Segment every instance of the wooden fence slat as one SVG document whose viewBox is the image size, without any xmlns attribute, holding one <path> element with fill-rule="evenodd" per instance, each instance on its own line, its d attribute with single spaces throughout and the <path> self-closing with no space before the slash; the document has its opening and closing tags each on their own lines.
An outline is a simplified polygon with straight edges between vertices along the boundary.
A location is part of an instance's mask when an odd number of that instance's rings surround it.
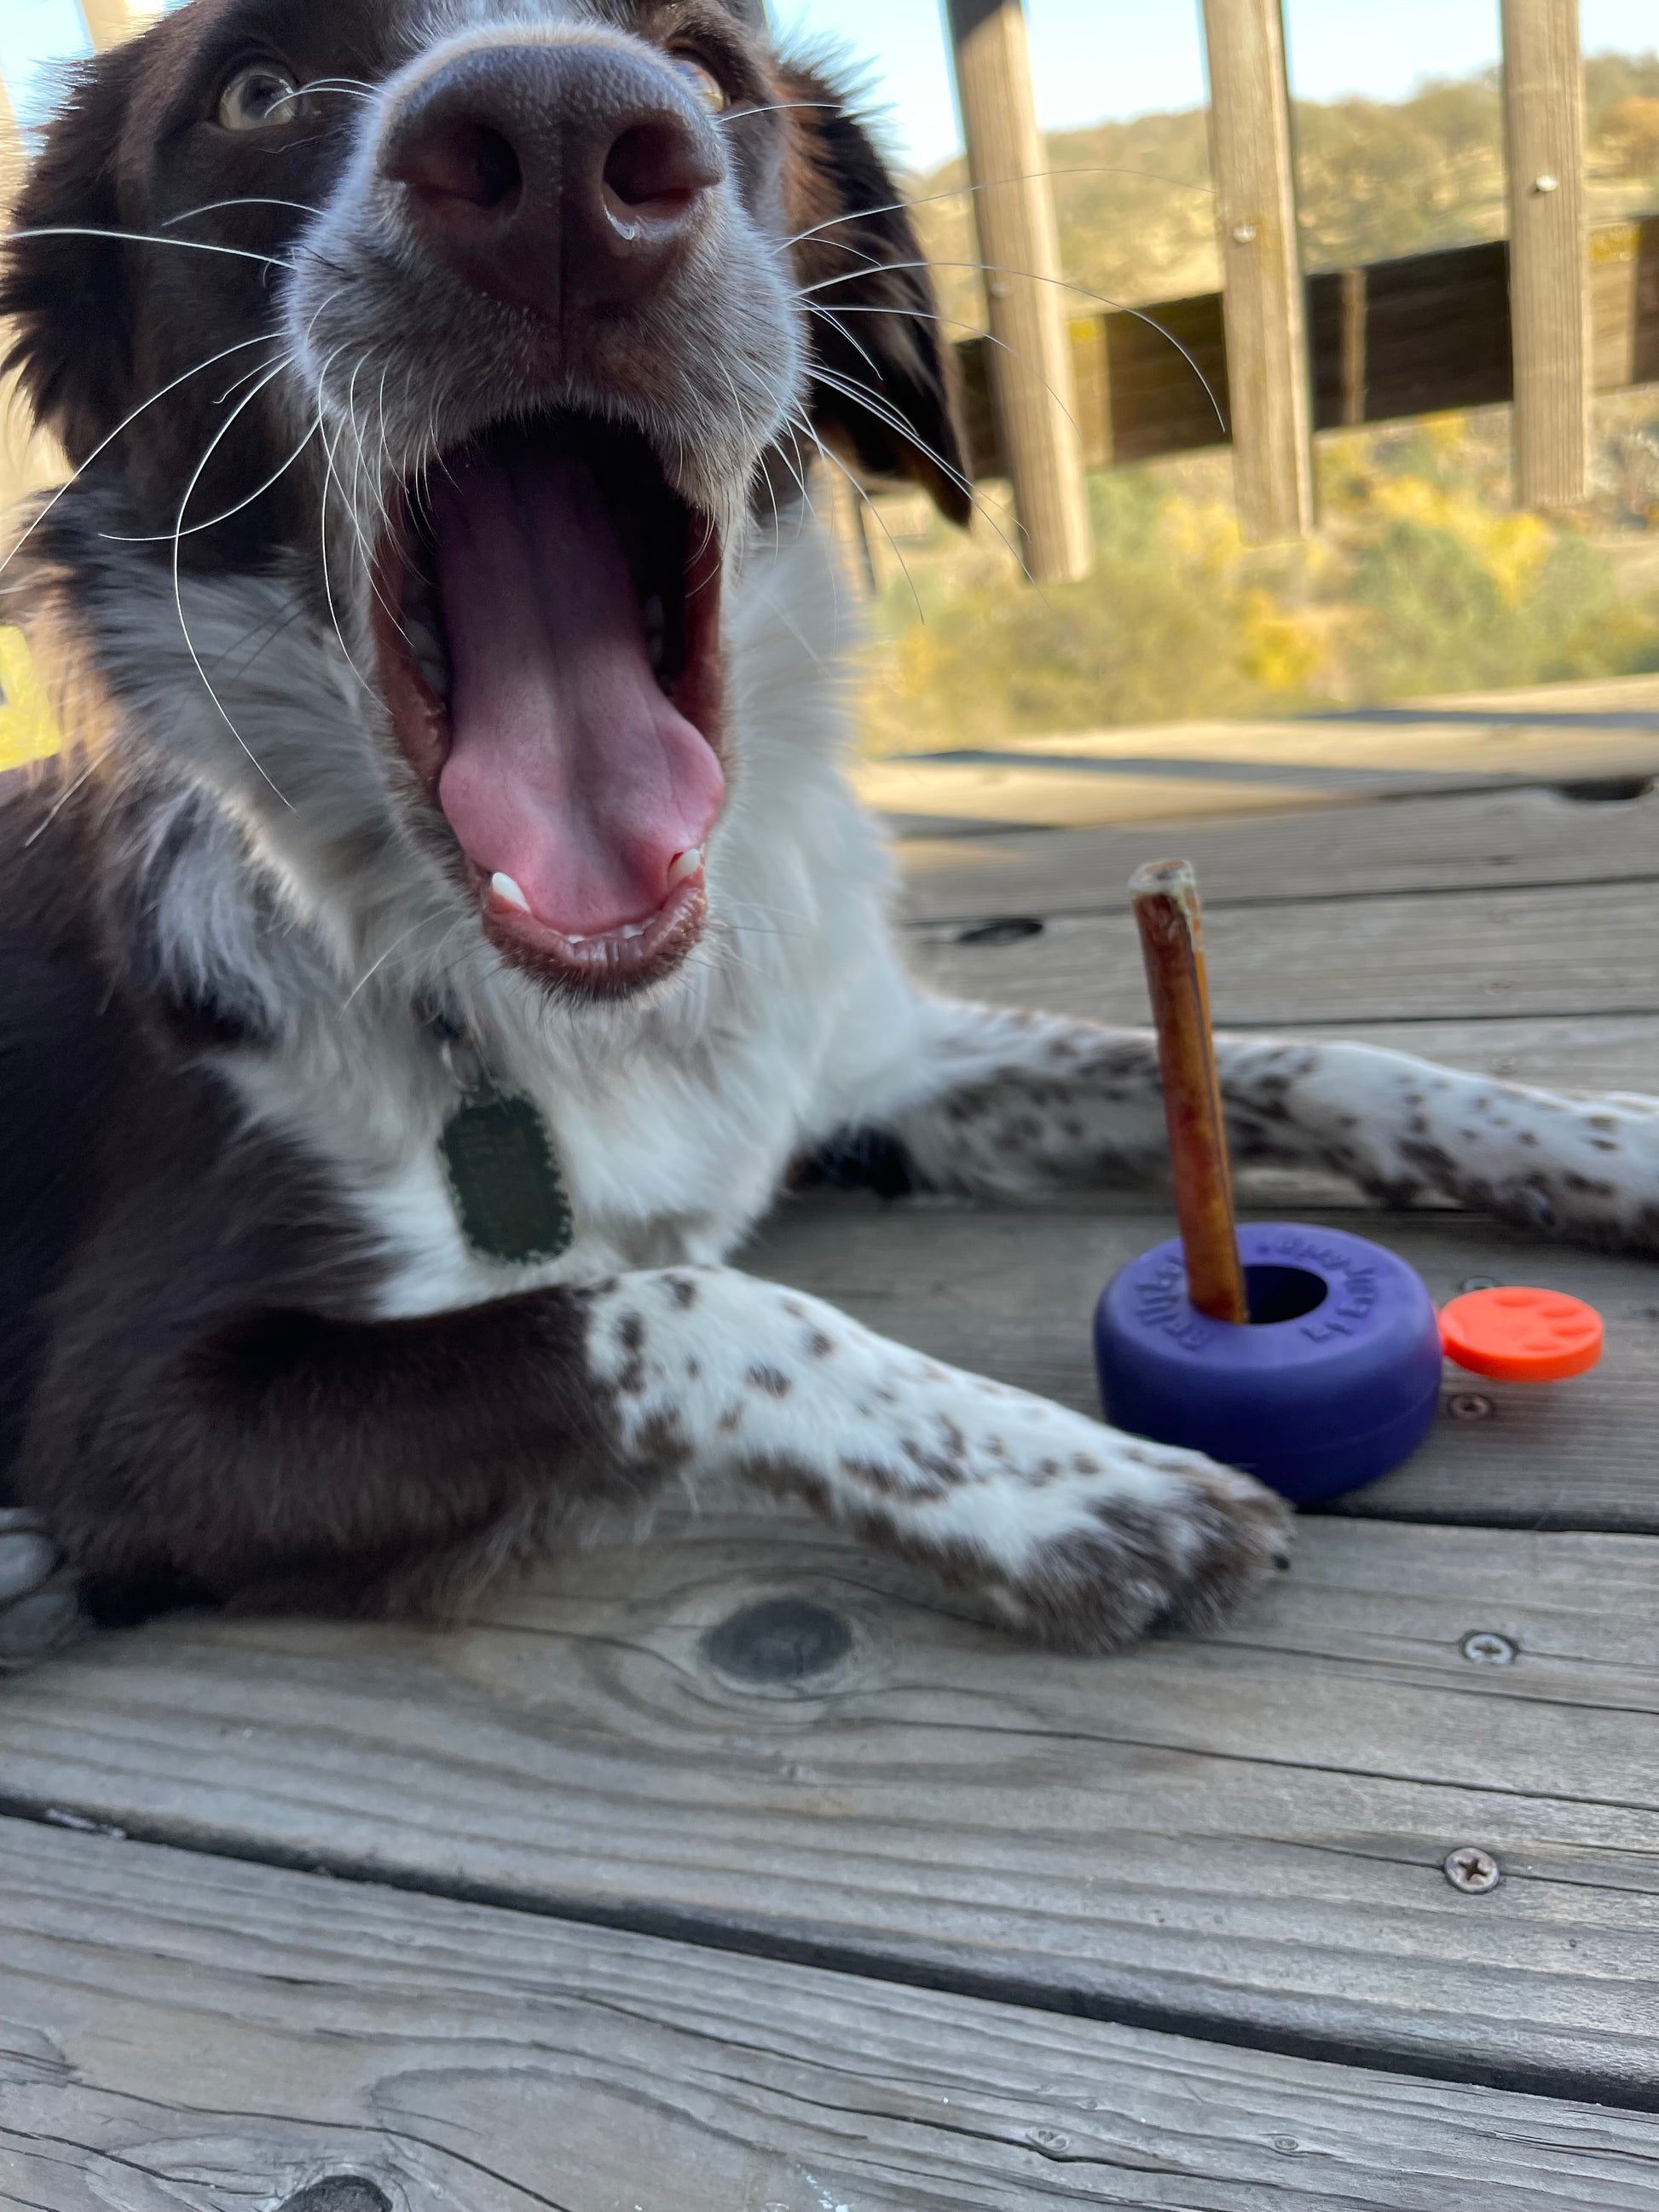
<svg viewBox="0 0 1659 2212">
<path fill-rule="evenodd" d="M 160 10 L 161 0 L 80 0 L 82 15 L 94 48 L 100 52 L 144 28 Z"/>
<path fill-rule="evenodd" d="M 1210 88 L 1209 128 L 1222 259 L 1235 451 L 1235 495 L 1241 529 L 1248 540 L 1261 542 L 1306 535 L 1314 525 L 1314 496 L 1305 319 L 1296 223 L 1289 95 L 1279 0 L 1204 0 Z"/>
<path fill-rule="evenodd" d="M 62 474 L 63 460 L 50 439 L 33 430 L 30 414 L 18 393 L 15 378 L 0 378 L 0 548 L 8 540 L 13 508 L 30 492 Z M 26 158 L 23 139 L 3 77 L 0 77 L 0 225 L 9 221 L 11 206 L 21 183 Z M 4 331 L 0 326 L 0 351 L 3 351 Z M 3 687 L 0 685 L 0 708 L 4 706 Z"/>
<path fill-rule="evenodd" d="M 1062 290 L 1057 231 L 1046 150 L 1036 123 L 1023 0 L 949 0 L 949 14 L 976 229 L 984 260 L 991 331 L 996 343 L 989 373 L 1029 568 L 1037 581 L 1066 581 L 1086 575 L 1092 563 L 1092 545 L 1072 356 Z"/>
<path fill-rule="evenodd" d="M 1499 241 L 1349 270 L 1320 273 L 1306 284 L 1312 358 L 1314 428 L 1319 430 L 1500 402 L 1511 397 L 1512 381 L 1506 247 Z M 1349 355 L 1360 370 L 1359 389 L 1354 390 Z"/>
<path fill-rule="evenodd" d="M 1516 356 L 1515 445 L 1517 497 L 1523 506 L 1548 508 L 1577 507 L 1589 497 L 1589 314 L 1585 252 L 1584 117 L 1577 0 L 1502 0 L 1512 321 Z"/>
<path fill-rule="evenodd" d="M 1358 421 L 1375 423 L 1449 410 L 1508 403 L 1514 396 L 1508 243 L 1499 240 L 1310 276 L 1304 280 L 1315 430 L 1344 427 L 1354 418 L 1353 370 L 1364 366 Z M 1071 330 L 1086 466 L 1101 468 L 1228 442 L 1231 392 L 1222 296 L 1213 293 L 1075 319 Z M 1589 236 L 1585 259 L 1591 321 L 1590 382 L 1598 393 L 1659 380 L 1659 217 L 1598 226 Z M 981 476 L 1006 473 L 989 398 L 987 342 L 971 338 L 959 343 L 975 465 Z"/>
</svg>

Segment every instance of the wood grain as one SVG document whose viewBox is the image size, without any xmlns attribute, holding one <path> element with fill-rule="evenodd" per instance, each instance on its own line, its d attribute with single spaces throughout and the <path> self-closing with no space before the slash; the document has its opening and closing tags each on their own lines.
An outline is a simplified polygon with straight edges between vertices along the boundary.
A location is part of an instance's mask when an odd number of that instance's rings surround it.
<svg viewBox="0 0 1659 2212">
<path fill-rule="evenodd" d="M 94 1644 L 9 1686 L 0 1706 L 0 1767 L 11 1807 L 52 1805 L 197 1844 L 571 1916 L 1146 2027 L 1642 2106 L 1653 2103 L 1659 1993 L 1659 1667 L 1651 1620 L 1655 1539 L 1306 1521 L 1296 1567 L 1210 1641 L 1158 1640 L 1111 1663 L 1054 1659 L 944 1611 L 902 1570 L 801 1517 L 726 1513 L 713 1497 L 644 1544 L 595 1542 L 458 1631 L 180 1617 Z M 760 1601 L 805 1597 L 845 1624 L 846 1654 L 826 1671 L 755 1683 L 713 1663 L 709 1632 Z M 1494 1852 L 1504 1878 L 1484 1897 L 1454 1891 L 1441 1862 L 1467 1843 Z M 1508 1637 L 1522 1656 L 1509 1668 L 1471 1664 L 1462 1644 L 1475 1631 Z"/>
<path fill-rule="evenodd" d="M 1593 387 L 1599 392 L 1653 381 L 1659 374 L 1659 220 L 1650 218 L 1594 228 L 1589 244 Z"/>
<path fill-rule="evenodd" d="M 1545 508 L 1577 507 L 1588 500 L 1589 483 L 1590 311 L 1585 229 L 1584 123 L 1577 0 L 1501 0 L 1509 208 L 1510 307 L 1515 368 L 1514 428 L 1517 497 L 1523 505 Z"/>
<path fill-rule="evenodd" d="M 15 526 L 15 508 L 32 491 L 61 476 L 65 465 L 51 440 L 33 429 L 29 411 L 22 400 L 15 374 L 0 376 L 0 549 L 7 544 Z M 0 76 L 0 222 L 9 222 L 13 199 L 21 183 L 25 165 L 23 142 L 4 78 Z M 6 350 L 9 332 L 0 325 L 0 354 Z M 5 702 L 0 696 L 0 713 Z"/>
<path fill-rule="evenodd" d="M 1226 914 L 1214 909 L 1206 939 L 1212 1003 L 1218 1027 L 1342 1028 L 1382 1021 L 1659 1012 L 1659 970 L 1636 949 L 1659 942 L 1659 883 L 1636 882 L 1613 896 L 1588 897 L 1578 887 L 1312 902 Z M 928 986 L 960 996 L 1146 1026 L 1146 1000 L 1130 918 L 1125 913 L 1060 916 L 1012 943 L 975 939 L 951 924 L 918 926 L 907 935 L 911 965 Z"/>
<path fill-rule="evenodd" d="M 1249 542 L 1306 536 L 1314 522 L 1310 390 L 1303 281 L 1299 267 L 1289 101 L 1280 0 L 1203 0 L 1210 94 L 1209 134 L 1221 260 L 1234 451 L 1235 495 L 1241 530 Z"/>
<path fill-rule="evenodd" d="M 617 1932 L 4 1821 L 0 1824 L 0 1962 L 9 2032 L 0 2064 L 0 2198 L 41 2212 L 174 2212 L 280 2201 L 337 2176 L 336 2212 L 368 2212 L 370 2188 L 416 2212 L 1036 2212 L 1067 2203 L 1221 2212 L 1444 2212 L 1449 2202 L 1504 2212 L 1659 2212 L 1651 2122 L 1620 2112 L 1312 2063 L 712 1953 Z"/>
<path fill-rule="evenodd" d="M 1553 793 L 1531 790 L 1511 793 L 1408 800 L 1326 811 L 1313 823 L 1305 814 L 1189 823 L 1171 833 L 1176 848 L 1194 860 L 1207 908 L 1399 892 L 1604 882 L 1610 878 L 1659 877 L 1659 796 L 1608 805 L 1578 805 Z M 1122 912 L 1130 874 L 1150 856 L 1150 831 L 1133 828 L 1049 831 L 1012 830 L 967 839 L 912 839 L 898 845 L 906 920 L 969 922 L 1003 915 Z"/>
<path fill-rule="evenodd" d="M 948 15 L 973 197 L 970 206 L 984 264 L 993 349 L 989 369 L 1000 445 L 1012 483 L 1026 564 L 1036 581 L 1073 580 L 1088 574 L 1094 555 L 1048 160 L 1036 118 L 1023 0 L 948 0 Z"/>
<path fill-rule="evenodd" d="M 157 0 L 80 0 L 81 10 L 94 46 L 100 51 L 124 40 L 148 26 L 160 10 Z"/>
</svg>

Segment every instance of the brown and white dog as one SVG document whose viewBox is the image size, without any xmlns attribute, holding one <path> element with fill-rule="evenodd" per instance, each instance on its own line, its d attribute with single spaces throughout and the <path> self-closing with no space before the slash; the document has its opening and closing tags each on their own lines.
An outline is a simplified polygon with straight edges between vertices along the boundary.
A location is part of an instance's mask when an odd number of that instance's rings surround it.
<svg viewBox="0 0 1659 2212">
<path fill-rule="evenodd" d="M 82 71 L 32 169 L 0 284 L 24 389 L 79 466 L 13 562 L 24 617 L 59 647 L 74 743 L 58 770 L 8 787 L 0 811 L 0 1652 L 21 1658 L 64 1632 L 75 1601 L 105 1620 L 200 1600 L 453 1607 L 592 1500 L 632 1496 L 666 1472 L 733 1471 L 813 1505 L 973 1589 L 1012 1626 L 1076 1650 L 1111 1649 L 1158 1620 L 1204 1623 L 1283 1552 L 1285 1511 L 1248 1478 L 915 1355 L 819 1304 L 725 1265 L 797 1162 L 829 1148 L 918 1186 L 1018 1198 L 1157 1167 L 1163 1120 L 1148 1039 L 937 1000 L 907 981 L 889 932 L 884 857 L 841 776 L 847 613 L 805 486 L 820 440 L 871 477 L 912 476 L 959 518 L 968 501 L 941 339 L 913 233 L 877 151 L 822 72 L 779 59 L 750 0 L 194 0 Z M 1571 1103 L 1357 1048 L 1243 1040 L 1223 1051 L 1234 1134 L 1247 1158 L 1334 1164 L 1395 1198 L 1425 1188 L 1570 1231 L 1652 1246 L 1659 1224 L 1659 1109 L 1640 1100 Z"/>
</svg>

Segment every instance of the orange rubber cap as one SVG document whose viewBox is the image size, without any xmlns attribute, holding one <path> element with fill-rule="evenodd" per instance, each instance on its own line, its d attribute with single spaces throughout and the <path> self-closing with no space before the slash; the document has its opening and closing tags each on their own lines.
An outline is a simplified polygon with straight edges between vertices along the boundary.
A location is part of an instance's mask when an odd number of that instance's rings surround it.
<svg viewBox="0 0 1659 2212">
<path fill-rule="evenodd" d="M 1494 1378 L 1517 1381 L 1550 1381 L 1577 1375 L 1596 1365 L 1602 1355 L 1604 1331 L 1601 1316 L 1586 1303 L 1561 1293 L 1537 1288 L 1502 1286 L 1468 1292 L 1450 1301 L 1438 1315 L 1442 1345 L 1445 1355 L 1461 1367 Z"/>
</svg>

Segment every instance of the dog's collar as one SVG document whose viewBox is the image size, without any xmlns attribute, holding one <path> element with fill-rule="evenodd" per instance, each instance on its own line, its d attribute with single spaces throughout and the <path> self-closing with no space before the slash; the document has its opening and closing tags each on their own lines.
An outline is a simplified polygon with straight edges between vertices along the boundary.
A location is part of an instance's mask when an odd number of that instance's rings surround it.
<svg viewBox="0 0 1659 2212">
<path fill-rule="evenodd" d="M 447 1009 L 427 1008 L 425 1022 L 459 1094 L 459 1102 L 446 1119 L 437 1143 L 440 1160 L 461 1231 L 471 1249 L 485 1259 L 520 1265 L 554 1260 L 574 1243 L 574 1222 L 556 1147 L 543 1116 L 530 1097 L 505 1086 L 493 1073 L 471 1031 Z"/>
</svg>

